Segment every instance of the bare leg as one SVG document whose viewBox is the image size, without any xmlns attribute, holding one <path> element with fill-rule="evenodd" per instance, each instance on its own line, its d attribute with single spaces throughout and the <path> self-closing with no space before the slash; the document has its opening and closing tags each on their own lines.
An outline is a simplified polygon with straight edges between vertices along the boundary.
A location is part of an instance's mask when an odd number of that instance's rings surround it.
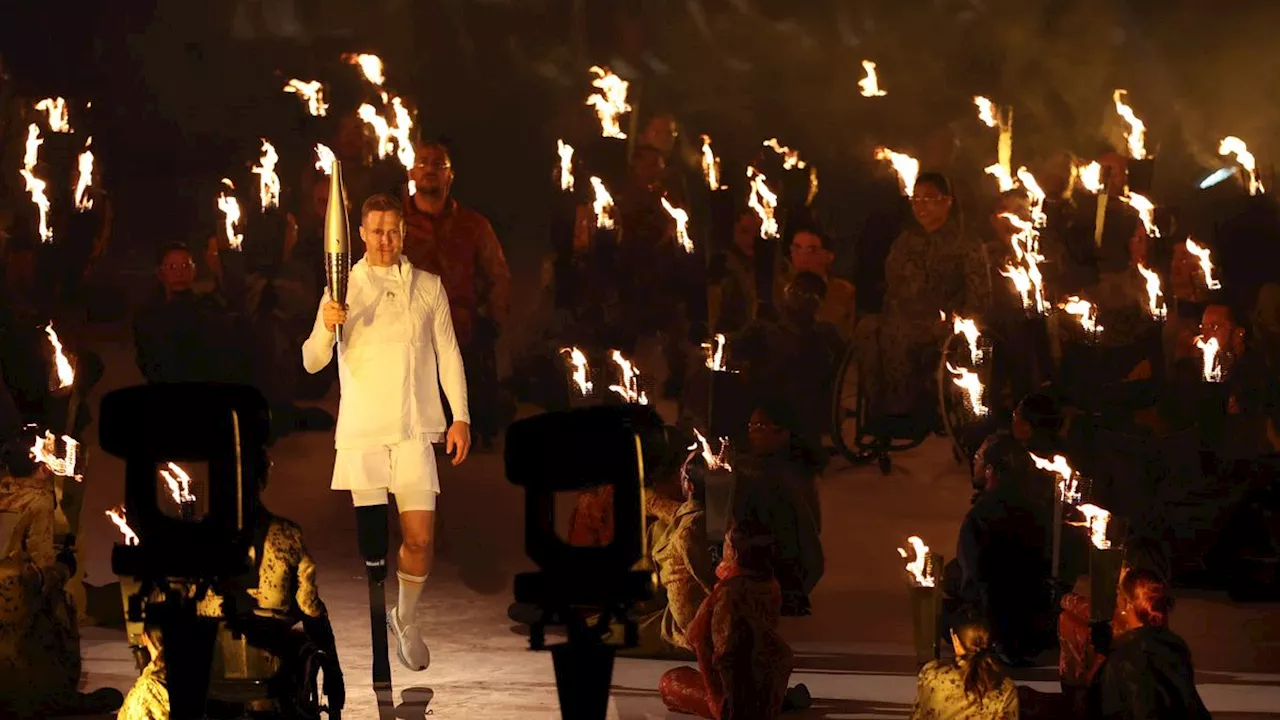
<svg viewBox="0 0 1280 720">
<path fill-rule="evenodd" d="M 400 513 L 400 520 L 402 540 L 398 555 L 398 568 L 400 572 L 408 575 L 419 576 L 429 575 L 434 565 L 434 530 L 435 510 L 414 510 Z"/>
</svg>

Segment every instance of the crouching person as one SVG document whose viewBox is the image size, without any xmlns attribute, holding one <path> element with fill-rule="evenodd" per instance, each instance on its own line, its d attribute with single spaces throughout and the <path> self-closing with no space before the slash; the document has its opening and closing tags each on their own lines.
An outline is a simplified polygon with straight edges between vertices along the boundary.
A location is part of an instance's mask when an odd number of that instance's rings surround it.
<svg viewBox="0 0 1280 720">
<path fill-rule="evenodd" d="M 120 693 L 112 688 L 85 695 L 77 691 L 81 669 L 78 627 L 74 608 L 64 586 L 76 567 L 71 554 L 55 556 L 53 538 L 55 503 L 54 484 L 45 467 L 31 460 L 29 452 L 35 441 L 35 435 L 25 434 L 6 443 L 0 452 L 0 539 L 4 553 L 0 560 L 0 718 L 45 718 L 61 715 L 109 712 L 120 706 Z"/>
</svg>

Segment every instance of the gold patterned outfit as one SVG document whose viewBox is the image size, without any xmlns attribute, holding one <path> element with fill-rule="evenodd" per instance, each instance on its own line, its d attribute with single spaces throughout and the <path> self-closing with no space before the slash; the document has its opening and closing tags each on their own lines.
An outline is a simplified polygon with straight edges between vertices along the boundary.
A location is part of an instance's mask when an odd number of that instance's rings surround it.
<svg viewBox="0 0 1280 720">
<path fill-rule="evenodd" d="M 661 635 L 663 640 L 671 645 L 689 650 L 694 650 L 687 633 L 700 607 L 716 583 L 715 567 L 705 529 L 705 510 L 701 504 L 691 499 L 682 503 L 669 499 L 652 496 L 646 503 L 650 513 L 656 515 L 669 529 L 656 539 L 652 551 L 652 558 L 658 569 L 659 582 L 665 590 L 667 602 L 662 614 Z"/>
<path fill-rule="evenodd" d="M 1019 708 L 1016 686 L 1012 680 L 1005 678 L 999 687 L 987 693 L 980 701 L 972 695 L 965 692 L 963 679 L 964 663 L 962 658 L 958 663 L 933 661 L 925 665 L 918 674 L 917 697 L 911 716 L 912 720 L 1018 720 Z"/>
<path fill-rule="evenodd" d="M 167 720 L 170 716 L 170 705 L 166 679 L 166 671 L 162 659 L 158 658 L 152 660 L 126 696 L 124 702 L 117 715 L 117 720 Z"/>
</svg>

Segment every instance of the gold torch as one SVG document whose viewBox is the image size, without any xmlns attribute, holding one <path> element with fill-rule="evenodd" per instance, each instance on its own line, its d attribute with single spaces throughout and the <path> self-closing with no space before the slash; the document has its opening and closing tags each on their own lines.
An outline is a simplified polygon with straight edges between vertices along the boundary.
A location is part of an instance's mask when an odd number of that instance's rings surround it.
<svg viewBox="0 0 1280 720">
<path fill-rule="evenodd" d="M 335 158 L 332 164 L 332 172 L 330 176 L 330 188 L 324 228 L 325 266 L 329 295 L 332 300 L 344 306 L 348 288 L 348 280 L 351 266 L 350 257 L 349 229 L 346 208 L 345 188 L 342 179 L 340 161 Z M 335 327 L 338 342 L 342 343 L 342 325 Z"/>
</svg>

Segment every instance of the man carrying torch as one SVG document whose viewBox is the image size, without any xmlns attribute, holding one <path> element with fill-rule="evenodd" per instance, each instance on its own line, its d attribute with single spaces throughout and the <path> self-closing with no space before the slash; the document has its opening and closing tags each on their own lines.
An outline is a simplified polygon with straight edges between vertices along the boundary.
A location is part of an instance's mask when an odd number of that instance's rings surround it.
<svg viewBox="0 0 1280 720">
<path fill-rule="evenodd" d="M 357 514 L 357 530 L 371 584 L 372 616 L 378 618 L 387 547 L 388 493 L 396 495 L 403 540 L 398 555 L 399 602 L 386 621 L 397 640 L 400 663 L 418 672 L 429 665 L 429 651 L 415 623 L 414 609 L 432 567 L 435 506 L 439 485 L 433 442 L 444 441 L 455 466 L 466 460 L 471 444 L 464 368 L 450 313 L 449 301 L 439 276 L 417 269 L 403 256 L 404 218 L 402 204 L 387 195 L 374 195 L 362 205 L 360 234 L 366 245 L 366 255 L 350 270 L 345 304 L 322 297 L 313 331 L 302 347 L 303 365 L 312 374 L 324 369 L 337 349 L 341 396 L 335 441 L 337 450 L 331 489 L 351 491 Z M 390 675 L 384 658 L 374 657 L 374 684 L 390 684 Z M 447 429 L 439 391 L 443 387 L 455 420 Z M 330 215 L 341 212 L 341 201 L 331 202 Z M 384 648 L 374 627 L 375 649 Z M 344 327 L 340 342 L 336 334 L 337 326 Z"/>
</svg>

